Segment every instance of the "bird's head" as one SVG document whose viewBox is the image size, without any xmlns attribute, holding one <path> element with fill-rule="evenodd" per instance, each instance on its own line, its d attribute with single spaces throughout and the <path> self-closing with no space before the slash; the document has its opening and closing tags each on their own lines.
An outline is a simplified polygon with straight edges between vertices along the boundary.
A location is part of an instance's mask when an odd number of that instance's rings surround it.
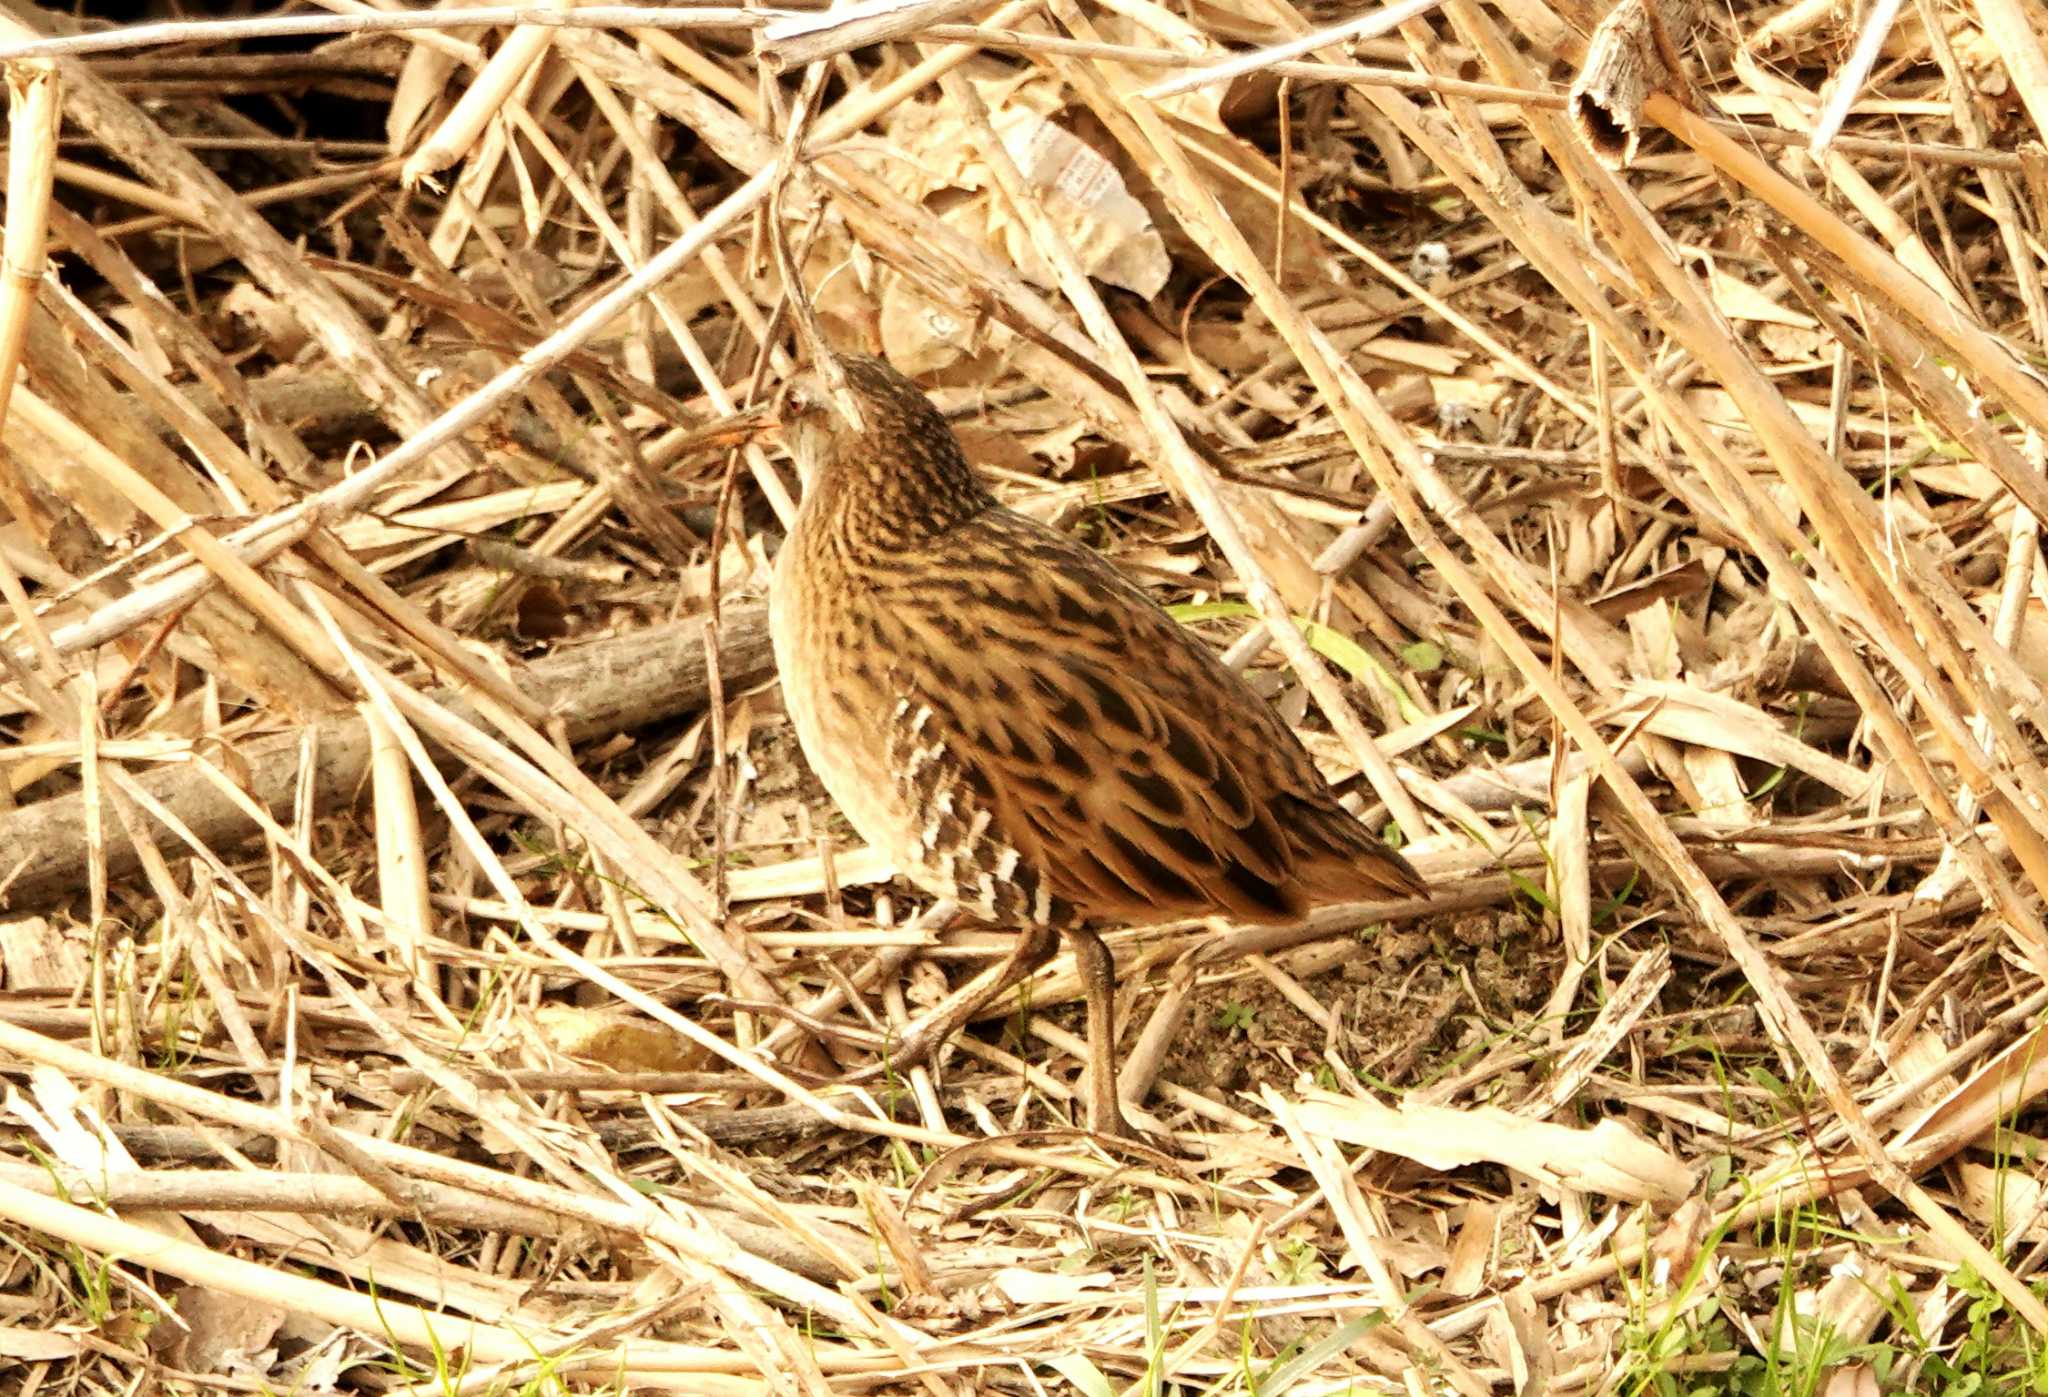
<svg viewBox="0 0 2048 1397">
<path fill-rule="evenodd" d="M 789 383 L 777 414 L 783 440 L 803 479 L 807 497 L 815 495 L 859 526 L 894 533 L 938 530 L 989 505 L 991 498 L 973 474 L 947 421 L 917 386 L 877 357 L 847 355 L 838 357 L 840 384 L 816 368 Z"/>
</svg>

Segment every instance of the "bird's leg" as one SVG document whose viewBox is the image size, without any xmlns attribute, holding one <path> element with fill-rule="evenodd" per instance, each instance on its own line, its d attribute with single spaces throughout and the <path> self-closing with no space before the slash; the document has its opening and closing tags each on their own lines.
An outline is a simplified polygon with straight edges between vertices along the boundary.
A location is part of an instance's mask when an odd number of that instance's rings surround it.
<svg viewBox="0 0 2048 1397">
<path fill-rule="evenodd" d="M 941 1003 L 932 1013 L 912 1026 L 882 1062 L 847 1075 L 843 1080 L 853 1082 L 869 1080 L 880 1075 L 907 1070 L 926 1061 L 950 1037 L 979 1014 L 985 1006 L 1021 982 L 1049 960 L 1056 946 L 1056 934 L 1050 927 L 1034 926 L 1021 930 L 1013 948 L 985 986 L 970 985 Z"/>
<path fill-rule="evenodd" d="M 1087 1129 L 1094 1135 L 1135 1138 L 1137 1134 L 1125 1117 L 1118 1099 L 1116 1078 L 1115 973 L 1113 957 L 1100 935 L 1084 926 L 1064 930 L 1073 948 L 1084 989 L 1087 1020 L 1086 1035 L 1089 1052 L 1086 1088 Z"/>
</svg>

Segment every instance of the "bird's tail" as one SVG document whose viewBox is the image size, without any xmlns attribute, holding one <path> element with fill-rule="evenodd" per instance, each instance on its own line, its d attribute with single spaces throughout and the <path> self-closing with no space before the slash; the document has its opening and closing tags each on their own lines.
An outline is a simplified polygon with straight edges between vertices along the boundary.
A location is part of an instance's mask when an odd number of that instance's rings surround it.
<svg viewBox="0 0 2048 1397">
<path fill-rule="evenodd" d="M 1427 895 L 1428 887 L 1421 876 L 1406 859 L 1334 802 L 1296 801 L 1280 818 L 1296 857 L 1296 876 L 1315 902 L 1380 901 Z"/>
</svg>

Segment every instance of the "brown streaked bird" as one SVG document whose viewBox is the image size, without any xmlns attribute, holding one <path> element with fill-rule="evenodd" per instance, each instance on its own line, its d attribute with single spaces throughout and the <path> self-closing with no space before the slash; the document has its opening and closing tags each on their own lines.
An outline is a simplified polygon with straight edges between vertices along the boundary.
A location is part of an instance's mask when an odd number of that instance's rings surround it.
<svg viewBox="0 0 2048 1397">
<path fill-rule="evenodd" d="M 1313 904 L 1413 897 L 1426 890 L 1415 869 L 1340 807 L 1290 728 L 1236 673 L 1093 550 L 1001 505 L 975 477 L 947 423 L 917 387 L 878 358 L 840 358 L 861 424 L 844 422 L 815 381 L 792 390 L 782 434 L 805 479 L 801 511 L 775 565 L 770 624 L 785 700 L 805 756 L 854 828 L 920 887 L 1020 936 L 993 984 L 954 999 L 912 1029 L 888 1065 L 910 1066 L 1051 955 L 1057 931 L 1072 942 L 1086 988 L 1090 1055 L 1087 1114 L 1091 1132 L 1128 1134 L 1114 1082 L 1113 960 L 1092 925 L 1132 925 L 1214 914 L 1257 924 L 1298 922 Z"/>
</svg>

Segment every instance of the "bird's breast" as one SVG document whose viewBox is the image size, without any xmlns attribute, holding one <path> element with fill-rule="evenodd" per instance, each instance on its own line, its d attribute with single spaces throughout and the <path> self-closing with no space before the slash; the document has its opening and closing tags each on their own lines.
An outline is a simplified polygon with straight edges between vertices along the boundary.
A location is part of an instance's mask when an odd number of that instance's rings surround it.
<svg viewBox="0 0 2048 1397">
<path fill-rule="evenodd" d="M 829 566 L 830 556 L 815 537 L 807 537 L 801 518 L 778 558 L 771 588 L 770 629 L 785 705 L 806 760 L 858 834 L 903 868 L 909 850 L 911 817 L 900 799 L 896 774 L 890 768 L 885 718 L 895 700 L 887 691 L 888 671 L 866 625 L 852 585 Z"/>
</svg>

